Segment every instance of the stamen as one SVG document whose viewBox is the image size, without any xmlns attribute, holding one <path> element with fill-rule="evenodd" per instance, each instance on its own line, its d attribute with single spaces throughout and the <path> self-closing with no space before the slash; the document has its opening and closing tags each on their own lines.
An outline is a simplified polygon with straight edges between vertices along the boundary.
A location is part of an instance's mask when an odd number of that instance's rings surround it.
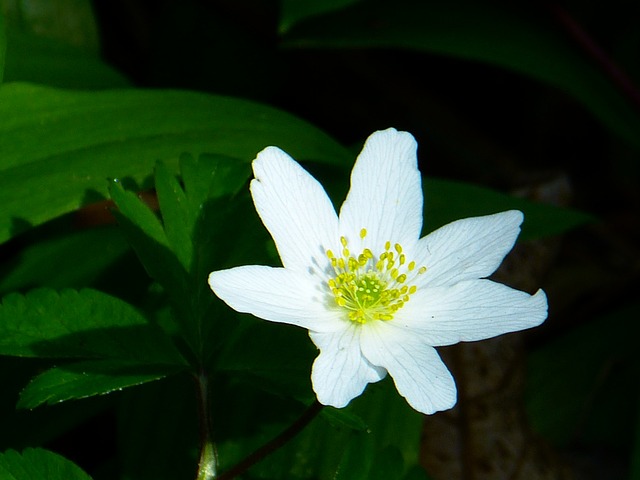
<svg viewBox="0 0 640 480">
<path fill-rule="evenodd" d="M 370 249 L 364 248 L 360 254 L 354 256 L 348 247 L 348 239 L 341 235 L 342 255 L 337 259 L 332 250 L 327 250 L 326 254 L 334 273 L 327 283 L 337 306 L 344 309 L 348 320 L 358 324 L 363 324 L 373 320 L 388 321 L 394 319 L 394 314 L 406 304 L 417 290 L 417 285 L 406 285 L 409 280 L 427 271 L 426 267 L 421 267 L 414 273 L 416 265 L 414 260 L 405 265 L 407 260 L 400 243 L 395 243 L 392 252 L 390 240 L 385 243 L 384 250 L 376 256 Z M 359 233 L 361 241 L 367 236 L 367 230 L 363 227 Z"/>
</svg>

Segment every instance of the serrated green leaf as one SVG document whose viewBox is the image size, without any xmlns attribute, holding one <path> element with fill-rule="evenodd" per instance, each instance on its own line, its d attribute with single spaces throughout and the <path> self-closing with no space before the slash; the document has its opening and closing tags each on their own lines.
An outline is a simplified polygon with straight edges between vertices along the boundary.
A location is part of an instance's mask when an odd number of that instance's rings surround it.
<svg viewBox="0 0 640 480">
<path fill-rule="evenodd" d="M 338 164 L 352 161 L 349 152 L 318 129 L 291 115 L 270 107 L 244 100 L 185 91 L 150 90 L 70 91 L 25 84 L 2 84 L 0 88 L 0 243 L 30 227 L 45 222 L 107 194 L 107 178 L 129 179 L 141 185 L 148 177 L 158 159 L 175 171 L 179 157 L 183 152 L 220 154 L 250 162 L 260 150 L 269 145 L 277 145 L 298 158 Z"/>
<path fill-rule="evenodd" d="M 128 241 L 138 256 L 150 276 L 161 284 L 174 302 L 174 306 L 180 307 L 188 297 L 189 287 L 189 281 L 186 270 L 180 263 L 170 246 L 162 224 L 156 214 L 133 193 L 124 190 L 120 182 L 113 182 L 110 189 L 111 196 L 118 209 L 114 213 Z"/>
<path fill-rule="evenodd" d="M 33 445 L 42 445 L 47 444 L 57 438 L 83 423 L 92 417 L 103 413 L 108 408 L 111 400 L 109 397 L 97 397 L 84 401 L 81 409 L 76 405 L 70 403 L 58 405 L 55 409 L 40 409 L 33 411 L 16 410 L 16 403 L 19 397 L 19 393 L 28 382 L 32 378 L 51 366 L 49 360 L 10 357 L 2 356 L 0 360 L 0 383 L 3 393 L 0 399 L 0 451 L 10 448 L 20 449 Z"/>
<path fill-rule="evenodd" d="M 196 357 L 202 359 L 213 351 L 220 341 L 212 338 L 210 332 L 222 323 L 216 320 L 214 297 L 207 284 L 207 277 L 211 271 L 221 268 L 244 243 L 237 232 L 246 228 L 245 222 L 229 222 L 229 218 L 238 218 L 238 211 L 246 209 L 247 194 L 232 199 L 228 196 L 245 184 L 249 174 L 249 167 L 235 159 L 216 155 L 198 157 L 182 156 L 180 163 L 182 169 L 182 183 L 160 162 L 156 168 L 156 185 L 162 221 L 132 193 L 124 191 L 119 183 L 112 185 L 112 197 L 119 210 L 115 213 L 129 241 L 148 272 L 167 292 L 177 324 L 180 325 L 183 338 L 191 347 Z"/>
<path fill-rule="evenodd" d="M 192 238 L 196 215 L 192 210 L 186 195 L 176 177 L 167 168 L 163 163 L 157 163 L 155 170 L 155 186 L 158 197 L 166 239 L 171 249 L 186 271 L 190 271 L 193 258 L 193 242 Z"/>
<path fill-rule="evenodd" d="M 285 45 L 307 48 L 400 48 L 453 56 L 461 59 L 488 63 L 517 72 L 564 91 L 580 103 L 605 125 L 635 148 L 640 150 L 640 117 L 633 107 L 633 103 L 623 96 L 608 78 L 576 48 L 552 20 L 550 15 L 525 3 L 506 4 L 468 1 L 428 2 L 417 0 L 403 0 L 392 3 L 380 0 L 367 0 L 330 14 L 304 21 L 290 29 L 285 39 Z"/>
<path fill-rule="evenodd" d="M 0 478 L 3 480 L 91 480 L 90 476 L 86 474 L 83 470 L 72 462 L 57 454 L 47 450 L 39 448 L 27 448 L 21 453 L 14 450 L 9 450 L 0 454 Z"/>
<path fill-rule="evenodd" d="M 21 392 L 17 407 L 25 409 L 31 409 L 43 404 L 53 404 L 72 399 L 77 399 L 106 394 L 126 388 L 157 380 L 181 371 L 185 368 L 173 365 L 146 365 L 135 362 L 116 360 L 102 360 L 94 361 L 78 362 L 52 368 L 35 377 Z"/>
<path fill-rule="evenodd" d="M 124 216 L 137 226 L 147 237 L 162 246 L 168 248 L 169 243 L 160 220 L 147 205 L 145 205 L 137 195 L 130 191 L 126 191 L 119 180 L 115 179 L 110 186 L 110 194 L 118 209 L 119 217 Z"/>
<path fill-rule="evenodd" d="M 492 190 L 485 187 L 441 179 L 426 178 L 422 181 L 425 201 L 424 226 L 425 230 L 430 232 L 447 223 L 462 218 L 495 213 L 511 209 L 521 210 L 525 216 L 522 233 L 520 238 L 525 240 L 556 235 L 581 225 L 596 221 L 593 216 L 579 211 L 547 204 L 533 202 L 526 199 L 516 197 Z"/>
<path fill-rule="evenodd" d="M 24 294 L 10 294 L 4 297 L 0 306 L 0 354 L 4 355 L 49 358 L 70 358 L 77 357 L 123 359 L 145 363 L 183 365 L 183 361 L 173 345 L 163 332 L 153 326 L 132 306 L 121 300 L 98 291 L 88 289 L 55 291 L 48 289 L 37 289 Z"/>
</svg>

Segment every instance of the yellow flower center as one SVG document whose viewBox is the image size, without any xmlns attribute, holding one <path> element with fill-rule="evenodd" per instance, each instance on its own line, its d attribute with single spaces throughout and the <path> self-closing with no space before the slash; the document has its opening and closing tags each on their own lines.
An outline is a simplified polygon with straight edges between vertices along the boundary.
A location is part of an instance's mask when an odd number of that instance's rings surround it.
<svg viewBox="0 0 640 480">
<path fill-rule="evenodd" d="M 342 251 L 340 256 L 336 256 L 331 250 L 327 250 L 326 254 L 330 261 L 334 275 L 328 281 L 328 285 L 338 306 L 346 310 L 348 319 L 354 323 L 363 324 L 373 320 L 392 320 L 396 312 L 405 305 L 418 288 L 414 285 L 407 285 L 407 279 L 422 274 L 427 270 L 424 266 L 417 269 L 415 261 L 407 262 L 401 245 L 397 243 L 392 246 L 390 241 L 386 242 L 384 251 L 376 257 L 367 247 L 357 256 L 351 254 L 346 237 L 341 237 Z M 360 233 L 361 240 L 366 237 L 366 229 L 362 229 Z"/>
</svg>

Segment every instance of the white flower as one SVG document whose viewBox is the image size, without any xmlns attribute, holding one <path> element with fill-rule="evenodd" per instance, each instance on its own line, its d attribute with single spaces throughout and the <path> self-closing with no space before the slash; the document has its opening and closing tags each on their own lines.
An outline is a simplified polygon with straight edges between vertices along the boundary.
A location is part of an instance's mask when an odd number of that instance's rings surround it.
<svg viewBox="0 0 640 480">
<path fill-rule="evenodd" d="M 209 283 L 216 295 L 238 312 L 249 313 L 266 320 L 291 324 L 308 329 L 311 339 L 320 350 L 312 369 L 312 385 L 320 403 L 340 408 L 362 393 L 368 383 L 376 382 L 391 374 L 397 389 L 414 409 L 427 414 L 453 407 L 457 399 L 454 380 L 434 348 L 463 341 L 475 341 L 540 325 L 547 316 L 547 298 L 541 289 L 533 296 L 483 278 L 493 273 L 514 244 L 524 216 L 518 210 L 455 221 L 421 238 L 423 198 L 416 154 L 417 145 L 411 134 L 390 129 L 371 134 L 354 166 L 351 177 L 351 188 L 338 216 L 322 186 L 286 153 L 275 147 L 264 148 L 253 162 L 254 178 L 250 188 L 258 214 L 274 240 L 284 267 L 244 266 L 211 273 Z"/>
</svg>

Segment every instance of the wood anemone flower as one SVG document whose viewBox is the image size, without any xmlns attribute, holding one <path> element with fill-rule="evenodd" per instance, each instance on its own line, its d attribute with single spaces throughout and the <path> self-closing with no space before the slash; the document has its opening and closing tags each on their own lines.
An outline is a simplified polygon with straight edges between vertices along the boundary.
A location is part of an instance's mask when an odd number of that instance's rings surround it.
<svg viewBox="0 0 640 480">
<path fill-rule="evenodd" d="M 524 216 L 519 210 L 455 221 L 422 238 L 423 199 L 414 138 L 408 133 L 389 129 L 372 133 L 353 167 L 350 190 L 338 215 L 321 184 L 283 151 L 273 146 L 262 150 L 252 164 L 255 177 L 250 188 L 258 214 L 274 239 L 283 267 L 243 266 L 210 273 L 209 284 L 217 296 L 235 310 L 270 321 L 292 324 L 306 329 L 320 352 L 313 365 L 311 376 L 314 390 L 320 403 L 340 408 L 362 393 L 367 384 L 391 375 L 398 391 L 415 410 L 428 414 L 454 407 L 457 387 L 434 347 L 484 339 L 537 326 L 547 317 L 547 299 L 542 289 L 533 295 L 487 280 L 516 242 Z"/>
</svg>

